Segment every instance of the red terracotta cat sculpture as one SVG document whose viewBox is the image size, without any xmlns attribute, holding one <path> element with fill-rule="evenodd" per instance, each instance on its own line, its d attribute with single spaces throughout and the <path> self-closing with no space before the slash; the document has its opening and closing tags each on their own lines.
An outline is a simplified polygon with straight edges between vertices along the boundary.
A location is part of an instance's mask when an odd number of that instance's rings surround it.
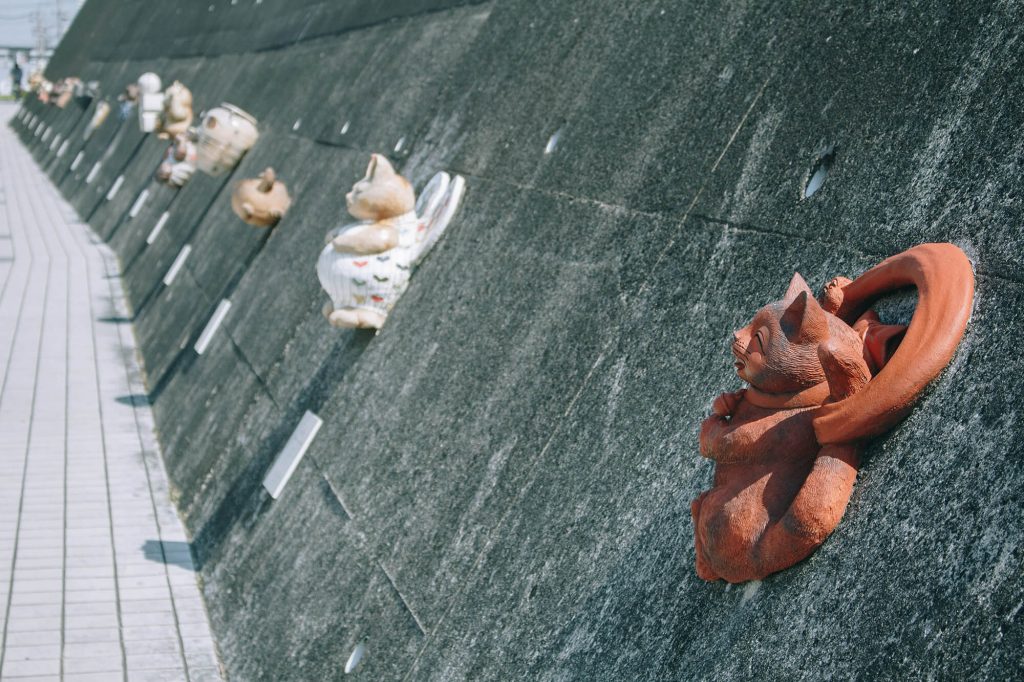
<svg viewBox="0 0 1024 682">
<path fill-rule="evenodd" d="M 826 286 L 820 304 L 799 274 L 795 274 L 783 300 L 763 307 L 747 326 L 735 332 L 732 345 L 737 373 L 750 387 L 718 396 L 700 430 L 700 454 L 715 461 L 714 486 L 694 500 L 691 507 L 695 530 L 696 570 L 701 579 L 737 582 L 760 579 L 805 559 L 826 539 L 842 518 L 855 482 L 863 441 L 887 431 L 904 418 L 923 389 L 948 364 L 965 330 L 973 302 L 974 280 L 971 264 L 960 249 L 950 244 L 923 244 L 886 260 L 854 281 L 838 277 Z M 917 286 L 918 302 L 909 327 L 882 325 L 868 305 L 881 295 L 906 286 Z"/>
</svg>

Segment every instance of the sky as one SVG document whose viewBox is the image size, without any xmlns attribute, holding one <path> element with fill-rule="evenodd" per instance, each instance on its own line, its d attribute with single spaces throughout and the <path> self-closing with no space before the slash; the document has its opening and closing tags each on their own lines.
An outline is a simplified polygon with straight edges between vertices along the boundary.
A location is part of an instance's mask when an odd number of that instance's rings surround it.
<svg viewBox="0 0 1024 682">
<path fill-rule="evenodd" d="M 85 0 L 0 0 L 0 47 L 16 46 L 21 47 L 34 47 L 36 43 L 36 14 L 40 15 L 42 27 L 47 31 L 48 47 L 55 47 L 60 36 L 58 29 L 57 12 L 59 7 L 64 16 L 63 26 L 65 30 L 69 26 L 72 18 Z"/>
</svg>

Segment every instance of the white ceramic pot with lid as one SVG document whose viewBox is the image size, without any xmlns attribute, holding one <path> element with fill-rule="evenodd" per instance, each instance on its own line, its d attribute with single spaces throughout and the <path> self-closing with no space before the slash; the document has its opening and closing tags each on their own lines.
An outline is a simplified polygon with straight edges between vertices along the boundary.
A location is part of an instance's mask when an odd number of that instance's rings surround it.
<svg viewBox="0 0 1024 682">
<path fill-rule="evenodd" d="M 225 103 L 205 113 L 196 132 L 196 142 L 198 153 L 197 169 L 212 176 L 218 176 L 233 169 L 243 155 L 254 145 L 258 138 L 257 121 L 252 115 L 233 105 Z"/>
</svg>

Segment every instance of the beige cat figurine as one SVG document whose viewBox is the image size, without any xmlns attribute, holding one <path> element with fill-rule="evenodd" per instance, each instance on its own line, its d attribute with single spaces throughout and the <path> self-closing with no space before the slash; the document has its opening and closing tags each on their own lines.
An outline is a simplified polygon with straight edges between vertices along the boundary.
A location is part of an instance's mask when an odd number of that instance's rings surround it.
<svg viewBox="0 0 1024 682">
<path fill-rule="evenodd" d="M 175 81 L 164 91 L 164 108 L 160 120 L 159 137 L 166 139 L 172 139 L 181 134 L 186 133 L 193 120 L 193 112 L 192 108 L 193 98 L 191 91 L 179 81 Z"/>
</svg>

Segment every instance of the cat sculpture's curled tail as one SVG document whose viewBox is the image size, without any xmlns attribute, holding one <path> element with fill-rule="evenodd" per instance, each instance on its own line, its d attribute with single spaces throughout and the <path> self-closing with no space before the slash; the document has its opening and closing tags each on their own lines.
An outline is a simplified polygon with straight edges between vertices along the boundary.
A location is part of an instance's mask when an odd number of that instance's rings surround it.
<svg viewBox="0 0 1024 682">
<path fill-rule="evenodd" d="M 906 416 L 923 390 L 949 363 L 965 331 L 971 311 L 974 293 L 974 278 L 970 261 L 958 247 L 947 243 L 930 243 L 920 245 L 889 258 L 852 281 L 833 289 L 829 307 L 836 307 L 835 315 L 851 325 L 875 299 L 898 288 L 913 286 L 918 290 L 918 303 L 902 342 L 880 372 L 862 388 L 848 397 L 820 406 L 813 423 L 818 442 L 823 445 L 862 441 L 885 433 Z"/>
</svg>

